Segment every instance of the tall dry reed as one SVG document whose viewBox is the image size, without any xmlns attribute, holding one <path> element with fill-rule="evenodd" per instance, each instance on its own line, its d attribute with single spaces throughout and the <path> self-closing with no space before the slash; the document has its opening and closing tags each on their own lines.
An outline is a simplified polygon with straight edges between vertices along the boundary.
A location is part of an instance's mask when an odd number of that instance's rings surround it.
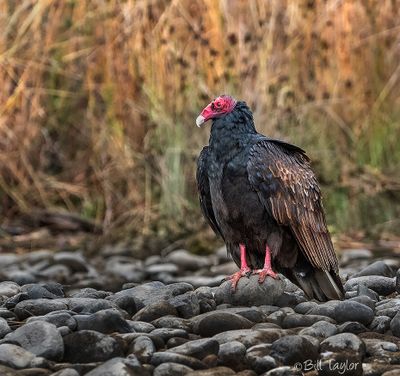
<svg viewBox="0 0 400 376">
<path fill-rule="evenodd" d="M 61 208 L 83 214 L 100 222 L 106 232 L 165 234 L 195 229 L 199 223 L 194 181 L 195 157 L 207 139 L 207 130 L 194 129 L 194 120 L 198 112 L 213 97 L 221 93 L 230 93 L 248 102 L 252 107 L 259 130 L 271 136 L 285 138 L 304 147 L 313 159 L 325 192 L 325 203 L 334 231 L 365 229 L 379 233 L 398 228 L 400 179 L 400 4 L 399 0 L 364 1 L 336 0 L 267 1 L 221 0 L 140 0 L 110 1 L 68 0 L 0 1 L 0 204 L 3 216 L 12 217 L 36 208 Z"/>
</svg>

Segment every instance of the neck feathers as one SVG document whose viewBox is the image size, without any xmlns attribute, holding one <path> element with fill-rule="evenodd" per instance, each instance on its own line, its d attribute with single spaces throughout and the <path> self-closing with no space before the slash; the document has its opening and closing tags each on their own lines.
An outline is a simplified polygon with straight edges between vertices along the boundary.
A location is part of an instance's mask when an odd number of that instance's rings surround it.
<svg viewBox="0 0 400 376">
<path fill-rule="evenodd" d="M 212 125 L 210 139 L 211 144 L 214 138 L 218 138 L 237 139 L 238 137 L 243 138 L 247 135 L 252 135 L 257 133 L 255 127 L 252 112 L 244 101 L 239 101 L 232 112 L 222 117 L 223 118 L 214 119 Z"/>
<path fill-rule="evenodd" d="M 256 131 L 252 112 L 250 109 L 244 101 L 240 101 L 236 104 L 234 112 L 235 110 L 239 114 L 237 114 L 244 124 L 245 123 L 247 128 L 250 130 L 250 129 L 254 131 L 253 133 L 257 132 Z"/>
<path fill-rule="evenodd" d="M 231 155 L 236 153 L 252 140 L 255 134 L 257 134 L 255 127 L 251 110 L 248 107 L 245 102 L 238 102 L 232 112 L 218 119 L 214 119 L 211 129 L 209 144 L 216 156 L 220 159 L 230 158 Z"/>
</svg>

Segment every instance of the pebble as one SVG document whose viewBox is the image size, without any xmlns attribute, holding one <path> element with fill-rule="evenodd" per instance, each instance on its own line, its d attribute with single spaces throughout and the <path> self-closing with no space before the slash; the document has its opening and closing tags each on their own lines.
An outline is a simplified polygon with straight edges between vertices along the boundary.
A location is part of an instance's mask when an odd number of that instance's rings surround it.
<svg viewBox="0 0 400 376">
<path fill-rule="evenodd" d="M 283 336 L 286 333 L 280 329 L 265 329 L 259 330 L 245 329 L 240 330 L 232 330 L 220 333 L 211 337 L 218 341 L 220 345 L 229 342 L 233 341 L 237 341 L 243 344 L 248 348 L 254 345 L 265 343 L 271 343 Z"/>
<path fill-rule="evenodd" d="M 46 289 L 53 294 L 58 297 L 65 297 L 65 294 L 63 285 L 53 281 L 48 281 L 50 282 L 40 283 L 40 286 L 44 287 Z"/>
<path fill-rule="evenodd" d="M 298 369 L 293 367 L 285 366 L 281 366 L 283 367 L 278 367 L 267 372 L 262 375 L 264 376 L 301 376 L 304 374 Z"/>
<path fill-rule="evenodd" d="M 236 369 L 243 364 L 244 357 L 246 353 L 246 347 L 241 343 L 237 341 L 232 341 L 227 343 L 220 345 L 218 353 L 218 360 L 220 365 L 224 365 L 229 366 L 234 369 Z"/>
<path fill-rule="evenodd" d="M 354 301 L 365 305 L 373 310 L 375 310 L 375 307 L 376 301 L 375 301 L 369 297 L 364 295 L 360 295 L 362 296 L 358 296 L 350 298 L 349 301 Z"/>
<path fill-rule="evenodd" d="M 224 263 L 216 265 L 212 265 L 209 270 L 211 275 L 220 276 L 226 276 L 234 274 L 238 269 L 237 265 L 232 261 L 229 261 Z"/>
<path fill-rule="evenodd" d="M 200 360 L 211 354 L 215 355 L 218 354 L 219 348 L 219 342 L 214 339 L 205 338 L 187 342 L 179 346 L 167 350 L 165 351 L 193 357 L 200 359 Z"/>
<path fill-rule="evenodd" d="M 381 301 L 377 303 L 376 308 L 376 315 L 379 316 L 388 316 L 392 318 L 393 318 L 400 309 L 400 300 L 399 298 L 395 298 L 393 299 L 386 299 Z"/>
<path fill-rule="evenodd" d="M 131 356 L 127 358 L 117 357 L 109 360 L 84 375 L 87 376 L 108 376 L 112 375 L 125 376 L 150 376 L 150 373 L 143 369 L 138 361 L 135 357 Z"/>
<path fill-rule="evenodd" d="M 191 331 L 192 329 L 192 323 L 190 320 L 173 316 L 171 316 L 167 315 L 152 321 L 153 326 L 157 327 L 158 328 L 169 328 L 182 329 L 186 331 Z"/>
<path fill-rule="evenodd" d="M 248 369 L 244 369 L 246 370 L 241 371 L 236 374 L 238 376 L 257 376 L 257 374 L 253 371 Z"/>
<path fill-rule="evenodd" d="M 351 321 L 356 320 L 361 323 L 365 325 L 369 325 L 374 318 L 374 311 L 369 307 L 365 305 L 355 301 L 342 301 L 334 307 L 333 318 L 339 323 L 343 323 L 347 321 Z"/>
<path fill-rule="evenodd" d="M 318 347 L 311 342 L 307 339 L 301 336 L 297 335 L 288 335 L 281 338 L 272 343 L 271 348 L 270 355 L 277 360 L 285 365 L 293 365 L 298 362 L 302 362 L 304 359 L 308 359 L 314 361 L 318 358 Z"/>
<path fill-rule="evenodd" d="M 65 368 L 57 372 L 51 374 L 51 376 L 80 376 L 78 372 L 75 369 L 71 368 Z"/>
<path fill-rule="evenodd" d="M 397 271 L 396 276 L 396 291 L 399 295 L 400 293 L 400 267 Z"/>
<path fill-rule="evenodd" d="M 67 310 L 68 308 L 67 304 L 61 299 L 56 299 L 52 300 L 46 299 L 35 299 L 31 300 L 25 300 L 18 303 L 14 308 L 14 312 L 18 319 L 23 320 L 31 316 L 42 316 L 50 312 L 54 311 Z"/>
<path fill-rule="evenodd" d="M 198 369 L 206 369 L 206 364 L 199 360 L 193 357 L 180 354 L 172 352 L 157 352 L 153 354 L 151 360 L 151 364 L 155 366 L 165 363 L 176 363 L 184 365 L 195 370 Z"/>
<path fill-rule="evenodd" d="M 390 323 L 390 329 L 395 336 L 400 337 L 400 310 L 392 319 Z"/>
<path fill-rule="evenodd" d="M 191 275 L 193 276 L 175 277 L 173 280 L 177 282 L 184 282 L 189 284 L 196 288 L 205 287 L 215 287 L 220 285 L 221 281 L 224 277 L 224 276 L 209 277 L 207 276 L 201 276 Z"/>
<path fill-rule="evenodd" d="M 206 370 L 192 372 L 191 376 L 230 376 L 235 375 L 235 372 L 231 369 L 227 367 L 213 367 Z"/>
<path fill-rule="evenodd" d="M 320 339 L 306 334 L 307 335 L 302 334 L 301 337 L 311 342 L 315 347 L 316 348 L 318 349 L 319 347 Z"/>
<path fill-rule="evenodd" d="M 201 286 L 203 287 L 198 287 L 194 292 L 198 297 L 199 301 L 200 313 L 203 313 L 211 311 L 216 309 L 216 303 L 215 301 L 213 289 L 207 286 Z"/>
<path fill-rule="evenodd" d="M 271 350 L 271 345 L 260 344 L 260 345 L 253 346 L 247 350 L 246 355 L 246 361 L 255 372 L 259 374 L 266 372 L 276 367 L 277 363 L 275 359 L 271 356 L 269 354 Z"/>
<path fill-rule="evenodd" d="M 4 307 L 0 307 L 0 317 L 7 319 L 16 319 L 16 318 L 15 314 L 6 308 Z"/>
<path fill-rule="evenodd" d="M 298 291 L 300 292 L 283 292 L 281 296 L 280 296 L 276 299 L 274 304 L 275 304 L 280 307 L 294 307 L 300 303 L 303 302 L 307 301 L 302 291 Z"/>
<path fill-rule="evenodd" d="M 127 320 L 127 321 L 131 328 L 132 329 L 136 332 L 143 333 L 149 333 L 156 328 L 153 324 L 147 322 L 139 321 L 135 321 Z"/>
<path fill-rule="evenodd" d="M 294 307 L 294 311 L 297 313 L 301 314 L 305 314 L 309 312 L 311 310 L 316 307 L 318 307 L 318 303 L 311 301 L 306 301 L 308 302 L 304 302 L 300 303 Z"/>
<path fill-rule="evenodd" d="M 174 347 L 179 346 L 189 341 L 191 341 L 187 338 L 177 337 L 173 337 L 169 339 L 168 340 L 165 347 L 170 348 Z"/>
<path fill-rule="evenodd" d="M 76 315 L 72 318 L 75 320 L 77 326 L 77 330 L 93 330 L 102 333 L 107 334 L 115 332 L 126 333 L 133 331 L 130 326 L 125 319 L 122 318 L 121 313 L 117 310 L 112 308 L 112 309 L 101 310 L 89 315 Z"/>
<path fill-rule="evenodd" d="M 43 298 L 48 299 L 55 299 L 61 296 L 57 295 L 50 291 L 44 286 L 36 284 L 28 284 L 21 287 L 21 293 L 25 293 L 26 295 L 26 299 L 39 299 Z"/>
<path fill-rule="evenodd" d="M 335 319 L 335 309 L 337 305 L 341 303 L 341 301 L 337 301 L 334 300 L 319 304 L 318 304 L 310 309 L 307 313 L 307 314 L 316 315 L 320 315 L 329 317 Z"/>
<path fill-rule="evenodd" d="M 18 373 L 12 368 L 6 366 L 0 365 L 0 375 L 3 376 L 14 376 L 18 375 L 18 376 L 20 375 L 19 371 Z"/>
<path fill-rule="evenodd" d="M 358 284 L 356 291 L 356 295 L 354 296 L 366 296 L 373 300 L 374 302 L 378 302 L 379 300 L 379 294 L 362 284 L 360 284 L 359 286 Z"/>
<path fill-rule="evenodd" d="M 73 297 L 75 298 L 71 298 L 59 299 L 63 302 L 68 306 L 69 310 L 77 313 L 86 314 L 91 314 L 103 310 L 111 308 L 118 308 L 115 303 L 105 299 L 83 298 L 79 298 Z"/>
<path fill-rule="evenodd" d="M 21 347 L 14 344 L 0 344 L 0 364 L 17 369 L 25 368 L 29 367 L 32 361 L 36 356 L 36 355 L 29 351 L 28 351 Z"/>
<path fill-rule="evenodd" d="M 8 324 L 7 320 L 1 317 L 0 318 L 0 339 L 1 339 L 6 335 L 11 332 L 11 329 Z"/>
<path fill-rule="evenodd" d="M 382 374 L 382 376 L 398 376 L 400 372 L 400 367 L 399 367 L 393 366 L 395 367 L 391 367 L 392 369 L 387 371 Z"/>
<path fill-rule="evenodd" d="M 376 292 L 380 295 L 386 296 L 392 294 L 396 289 L 396 279 L 382 276 L 371 275 L 373 276 L 364 276 L 350 279 L 345 283 L 344 288 L 347 292 L 355 289 L 359 285 L 364 285 L 370 289 Z"/>
<path fill-rule="evenodd" d="M 363 260 L 367 259 L 367 260 L 373 257 L 373 253 L 370 250 L 366 249 L 343 249 L 341 255 L 342 253 L 341 261 L 343 264 L 347 264 L 353 261 L 357 260 Z"/>
<path fill-rule="evenodd" d="M 72 293 L 71 292 L 69 296 L 75 298 L 83 298 L 102 299 L 112 297 L 113 294 L 109 292 L 93 289 L 95 288 L 82 288 L 84 289 L 80 289 L 77 291 Z"/>
<path fill-rule="evenodd" d="M 19 345 L 26 350 L 31 352 L 36 355 L 51 360 L 61 360 L 64 353 L 64 344 L 61 336 L 55 325 L 49 323 L 44 321 L 28 322 L 5 336 L 4 341 L 10 342 Z"/>
<path fill-rule="evenodd" d="M 231 369 L 227 367 L 223 367 L 221 366 L 219 367 L 215 367 L 207 369 L 208 370 L 195 371 L 190 374 L 190 376 L 230 376 L 235 375 L 235 372 Z"/>
<path fill-rule="evenodd" d="M 385 333 L 390 328 L 391 318 L 387 316 L 378 316 L 374 318 L 374 320 L 370 323 L 369 328 L 373 331 L 379 333 Z"/>
<path fill-rule="evenodd" d="M 82 331 L 74 332 L 64 337 L 65 352 L 64 356 L 64 360 L 71 363 L 79 363 L 102 362 L 114 357 L 123 356 L 123 350 L 121 344 L 111 337 L 107 335 L 91 330 L 80 330 Z"/>
<path fill-rule="evenodd" d="M 163 339 L 163 341 L 167 341 L 171 338 L 175 337 L 188 338 L 188 334 L 186 330 L 182 329 L 168 328 L 156 328 L 150 333 L 154 336 L 159 337 Z"/>
<path fill-rule="evenodd" d="M 47 314 L 43 316 L 34 316 L 27 319 L 26 322 L 28 323 L 36 321 L 44 321 L 50 323 L 54 325 L 58 328 L 63 327 L 67 327 L 72 330 L 75 330 L 77 327 L 77 323 L 75 319 L 70 313 L 66 312 L 55 311 Z"/>
<path fill-rule="evenodd" d="M 107 262 L 105 268 L 105 272 L 124 281 L 130 281 L 128 282 L 138 283 L 142 282 L 145 278 L 146 274 L 143 269 L 142 264 L 136 260 L 130 257 L 112 257 Z"/>
<path fill-rule="evenodd" d="M 153 282 L 145 283 L 141 285 L 117 292 L 115 295 L 117 296 L 126 295 L 131 296 L 135 299 L 138 309 L 140 309 L 150 304 L 169 300 L 169 299 L 193 290 L 193 286 L 187 283 L 173 283 L 169 285 L 164 285 L 162 282 L 156 281 Z"/>
<path fill-rule="evenodd" d="M 168 302 L 170 304 L 176 309 L 178 315 L 183 318 L 190 318 L 199 314 L 200 314 L 200 307 L 198 297 L 193 291 L 189 291 L 185 293 L 174 297 L 169 299 Z"/>
<path fill-rule="evenodd" d="M 299 335 L 308 335 L 313 337 L 322 338 L 327 338 L 336 334 L 337 334 L 338 330 L 336 326 L 330 322 L 324 321 L 318 321 L 311 325 L 310 327 L 302 329 L 299 333 Z"/>
<path fill-rule="evenodd" d="M 153 264 L 145 268 L 145 271 L 149 274 L 151 279 L 162 273 L 166 273 L 176 275 L 179 269 L 178 268 L 175 264 L 171 263 L 162 263 L 160 264 Z"/>
<path fill-rule="evenodd" d="M 42 278 L 49 280 L 55 281 L 61 283 L 66 283 L 70 274 L 71 274 L 71 271 L 67 266 L 63 265 L 59 265 L 55 264 L 57 265 L 52 265 L 44 269 L 37 273 L 38 276 Z M 33 281 L 22 283 L 21 284 L 33 283 L 36 282 L 36 277 Z"/>
<path fill-rule="evenodd" d="M 280 310 L 279 310 L 272 313 L 267 317 L 267 321 L 271 323 L 273 323 L 279 326 L 282 326 L 283 321 L 287 315 L 284 311 Z"/>
<path fill-rule="evenodd" d="M 149 363 L 150 360 L 156 349 L 151 339 L 147 336 L 141 336 L 134 339 L 130 347 L 132 352 L 135 354 L 139 361 L 143 362 L 144 363 Z"/>
<path fill-rule="evenodd" d="M 157 366 L 154 370 L 153 376 L 183 376 L 189 374 L 193 369 L 182 364 L 181 364 L 169 362 L 168 363 L 164 363 Z"/>
<path fill-rule="evenodd" d="M 166 301 L 162 300 L 161 301 L 152 303 L 139 310 L 132 318 L 135 321 L 140 321 L 151 322 L 161 317 L 168 315 L 172 315 L 176 316 L 178 313 L 175 307 L 170 303 Z"/>
<path fill-rule="evenodd" d="M 247 319 L 239 315 L 234 313 L 217 311 L 212 311 L 195 317 L 191 321 L 194 333 L 201 335 L 203 337 L 210 337 L 214 335 L 219 333 L 237 329 L 247 329 L 251 328 L 254 324 Z"/>
<path fill-rule="evenodd" d="M 296 314 L 291 314 L 284 317 L 282 321 L 282 328 L 287 328 L 306 327 L 310 326 L 319 321 L 330 322 L 330 323 L 334 323 L 336 322 L 328 317 L 320 315 L 304 315 L 298 314 L 294 313 Z"/>
<path fill-rule="evenodd" d="M 366 351 L 369 356 L 373 356 L 379 358 L 393 358 L 398 357 L 399 346 L 392 342 L 387 341 L 383 341 L 379 339 L 363 339 L 366 346 Z"/>
<path fill-rule="evenodd" d="M 260 323 L 265 321 L 267 316 L 260 308 L 261 307 L 232 307 L 230 308 L 226 308 L 222 311 L 225 312 L 234 313 L 241 316 L 250 321 L 254 323 Z"/>
<path fill-rule="evenodd" d="M 266 278 L 262 284 L 258 283 L 258 275 L 253 275 L 248 278 L 241 278 L 238 283 L 236 290 L 233 292 L 230 281 L 227 281 L 220 285 L 215 291 L 217 304 L 227 303 L 236 306 L 268 305 L 273 305 L 281 296 L 284 292 L 285 282 L 281 279 Z"/>
<path fill-rule="evenodd" d="M 335 352 L 351 351 L 361 356 L 361 357 L 365 355 L 366 349 L 364 342 L 358 337 L 354 334 L 350 333 L 340 333 L 342 334 L 337 334 L 328 338 L 321 342 L 320 347 L 320 353 L 328 351 Z"/>
<path fill-rule="evenodd" d="M 87 272 L 88 270 L 88 263 L 81 253 L 77 252 L 59 252 L 55 254 L 54 253 L 53 259 L 55 264 L 61 264 L 66 266 L 73 272 Z"/>
<path fill-rule="evenodd" d="M 341 333 L 348 333 L 359 334 L 365 332 L 369 331 L 368 330 L 364 325 L 359 322 L 355 321 L 348 321 L 338 326 L 338 332 Z"/>
<path fill-rule="evenodd" d="M 378 276 L 382 276 L 391 278 L 395 276 L 395 270 L 384 262 L 385 261 L 376 261 L 364 268 L 359 272 L 354 274 L 352 277 L 353 278 L 364 276 L 371 276 L 373 275 Z"/>
<path fill-rule="evenodd" d="M 0 296 L 7 297 L 11 297 L 18 294 L 21 290 L 20 286 L 16 283 L 11 281 L 4 281 L 0 283 Z"/>
<path fill-rule="evenodd" d="M 17 255 L 13 253 L 5 253 L 5 252 L 0 254 L 0 266 L 1 264 L 3 268 L 7 268 L 14 264 L 16 264 L 20 261 Z"/>
<path fill-rule="evenodd" d="M 181 250 L 176 250 L 170 253 L 166 256 L 166 260 L 176 265 L 181 269 L 185 271 L 196 271 L 204 267 L 208 266 L 210 262 L 206 258 L 199 256 L 193 254 L 183 249 L 179 249 Z"/>
<path fill-rule="evenodd" d="M 11 271 L 6 273 L 6 279 L 10 281 L 12 281 L 21 286 L 27 284 L 32 283 L 36 283 L 37 279 L 31 272 L 27 271 L 23 271 L 15 270 L 16 271 Z"/>
</svg>

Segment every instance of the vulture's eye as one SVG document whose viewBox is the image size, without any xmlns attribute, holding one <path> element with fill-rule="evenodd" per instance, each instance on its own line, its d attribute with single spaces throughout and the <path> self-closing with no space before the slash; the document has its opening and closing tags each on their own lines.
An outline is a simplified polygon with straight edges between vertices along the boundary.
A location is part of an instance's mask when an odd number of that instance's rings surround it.
<svg viewBox="0 0 400 376">
<path fill-rule="evenodd" d="M 222 103 L 219 101 L 215 101 L 217 102 L 214 102 L 215 109 L 218 111 L 221 110 L 222 106 Z"/>
</svg>

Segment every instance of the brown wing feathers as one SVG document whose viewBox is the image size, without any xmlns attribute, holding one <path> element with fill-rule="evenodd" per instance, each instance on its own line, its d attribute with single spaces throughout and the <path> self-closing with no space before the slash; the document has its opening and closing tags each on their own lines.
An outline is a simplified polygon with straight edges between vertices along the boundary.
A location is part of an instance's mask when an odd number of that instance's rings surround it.
<svg viewBox="0 0 400 376">
<path fill-rule="evenodd" d="M 271 140 L 264 140 L 257 143 L 252 149 L 248 166 L 249 176 L 262 201 L 278 223 L 289 226 L 305 255 L 313 266 L 321 269 L 338 271 L 338 263 L 326 224 L 322 207 L 320 190 L 315 176 L 310 167 L 308 158 L 301 149 L 285 150 L 285 144 L 280 142 L 276 144 Z"/>
</svg>

